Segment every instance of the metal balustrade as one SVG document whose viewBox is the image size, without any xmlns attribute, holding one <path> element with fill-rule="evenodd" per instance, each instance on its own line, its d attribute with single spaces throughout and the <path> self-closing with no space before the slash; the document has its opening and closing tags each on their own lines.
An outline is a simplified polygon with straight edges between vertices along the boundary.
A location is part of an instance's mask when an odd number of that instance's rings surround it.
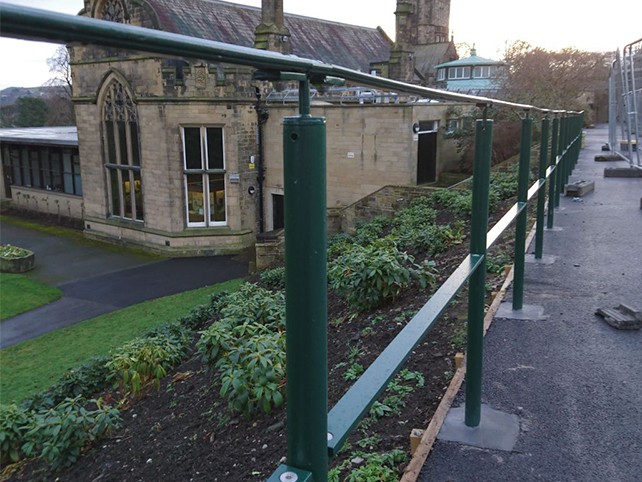
<svg viewBox="0 0 642 482">
<path fill-rule="evenodd" d="M 268 481 L 326 482 L 329 456 L 335 455 L 351 432 L 462 287 L 469 282 L 465 424 L 472 427 L 480 424 L 486 251 L 515 219 L 515 252 L 514 309 L 520 309 L 523 298 L 524 254 L 529 200 L 537 194 L 536 257 L 542 256 L 546 189 L 548 185 L 547 228 L 553 228 L 554 208 L 578 158 L 581 145 L 582 114 L 433 89 L 374 76 L 322 62 L 121 24 L 0 3 L 1 36 L 52 42 L 81 43 L 254 67 L 256 80 L 293 80 L 299 83 L 299 115 L 285 118 L 283 131 L 286 243 L 286 277 L 287 433 L 288 447 L 287 462 L 276 469 Z M 325 118 L 310 116 L 310 83 L 337 84 L 337 79 L 425 98 L 473 104 L 481 108 L 482 118 L 476 124 L 470 253 L 466 258 L 331 410 L 327 413 L 327 307 Z M 517 203 L 488 232 L 488 203 L 493 121 L 485 117 L 490 106 L 509 108 L 523 112 Z M 528 187 L 533 119 L 535 113 L 542 116 L 538 179 Z"/>
</svg>

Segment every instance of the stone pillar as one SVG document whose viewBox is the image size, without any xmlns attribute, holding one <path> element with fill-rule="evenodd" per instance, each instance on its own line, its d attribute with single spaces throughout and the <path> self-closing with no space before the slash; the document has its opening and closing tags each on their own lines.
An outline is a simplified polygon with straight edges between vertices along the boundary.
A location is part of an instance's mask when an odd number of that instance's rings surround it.
<svg viewBox="0 0 642 482">
<path fill-rule="evenodd" d="M 284 23 L 283 0 L 262 0 L 262 19 L 255 31 L 255 42 L 254 47 L 266 50 L 275 51 L 287 54 L 291 53 L 290 34 Z"/>
</svg>

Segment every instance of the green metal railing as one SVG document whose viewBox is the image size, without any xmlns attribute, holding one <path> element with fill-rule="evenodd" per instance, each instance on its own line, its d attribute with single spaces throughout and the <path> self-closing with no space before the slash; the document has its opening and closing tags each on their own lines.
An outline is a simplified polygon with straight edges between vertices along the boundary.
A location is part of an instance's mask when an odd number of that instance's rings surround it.
<svg viewBox="0 0 642 482">
<path fill-rule="evenodd" d="M 335 455 L 351 432 L 462 287 L 469 281 L 468 328 L 465 423 L 472 428 L 480 424 L 486 251 L 516 218 L 514 309 L 520 309 L 523 302 L 524 255 L 529 201 L 537 192 L 536 256 L 542 256 L 546 184 L 548 188 L 547 228 L 553 228 L 554 209 L 579 155 L 583 114 L 514 103 L 501 100 L 460 94 L 403 83 L 312 60 L 120 24 L 0 3 L 1 35 L 14 38 L 69 43 L 88 43 L 115 48 L 255 67 L 255 79 L 299 81 L 300 116 L 285 118 L 283 131 L 286 239 L 286 325 L 288 449 L 287 464 L 278 467 L 268 481 L 326 481 L 329 456 Z M 476 125 L 470 253 L 467 257 L 333 408 L 327 413 L 327 339 L 326 192 L 325 119 L 310 115 L 309 83 L 332 83 L 338 79 L 440 100 L 474 104 L 482 108 L 483 118 Z M 488 233 L 488 201 L 493 122 L 485 117 L 490 106 L 509 108 L 523 112 L 519 175 L 518 201 Z M 538 180 L 529 188 L 528 179 L 534 113 L 542 116 Z M 550 160 L 548 164 L 549 123 L 551 115 Z"/>
</svg>

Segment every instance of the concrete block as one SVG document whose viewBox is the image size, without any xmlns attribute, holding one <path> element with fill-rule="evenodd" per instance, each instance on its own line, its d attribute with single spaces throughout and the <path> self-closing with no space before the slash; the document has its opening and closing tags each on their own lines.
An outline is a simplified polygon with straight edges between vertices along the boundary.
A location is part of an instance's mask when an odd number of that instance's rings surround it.
<svg viewBox="0 0 642 482">
<path fill-rule="evenodd" d="M 634 178 L 642 177 L 642 169 L 638 169 L 634 167 L 610 167 L 604 169 L 604 177 Z"/>
<path fill-rule="evenodd" d="M 520 429 L 519 424 L 519 419 L 516 415 L 504 413 L 493 409 L 482 403 L 481 408 L 481 419 L 479 427 L 469 427 L 465 425 L 465 407 L 451 408 L 438 435 L 438 439 L 489 449 L 507 451 L 512 451 L 517 441 Z"/>
<path fill-rule="evenodd" d="M 595 186 L 594 181 L 579 180 L 573 183 L 567 184 L 565 187 L 565 195 L 571 197 L 581 197 L 588 193 L 593 191 Z"/>
<path fill-rule="evenodd" d="M 604 318 L 607 323 L 615 328 L 623 330 L 638 330 L 642 328 L 642 311 L 636 310 L 629 306 L 621 303 L 617 308 L 599 308 L 596 312 L 596 314 Z"/>
<path fill-rule="evenodd" d="M 593 159 L 597 162 L 608 162 L 619 161 L 623 159 L 619 156 L 614 154 L 608 154 L 604 155 L 596 155 Z"/>
</svg>

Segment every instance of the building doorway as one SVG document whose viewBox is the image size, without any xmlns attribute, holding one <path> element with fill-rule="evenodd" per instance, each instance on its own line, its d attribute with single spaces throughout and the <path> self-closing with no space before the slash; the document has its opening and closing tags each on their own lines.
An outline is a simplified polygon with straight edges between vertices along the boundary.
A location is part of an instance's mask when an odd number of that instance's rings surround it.
<svg viewBox="0 0 642 482">
<path fill-rule="evenodd" d="M 280 194 L 272 194 L 272 212 L 273 230 L 281 229 L 284 228 L 284 195 Z"/>
<path fill-rule="evenodd" d="M 417 184 L 422 184 L 436 181 L 437 148 L 438 121 L 421 121 L 419 124 L 417 157 Z"/>
</svg>

